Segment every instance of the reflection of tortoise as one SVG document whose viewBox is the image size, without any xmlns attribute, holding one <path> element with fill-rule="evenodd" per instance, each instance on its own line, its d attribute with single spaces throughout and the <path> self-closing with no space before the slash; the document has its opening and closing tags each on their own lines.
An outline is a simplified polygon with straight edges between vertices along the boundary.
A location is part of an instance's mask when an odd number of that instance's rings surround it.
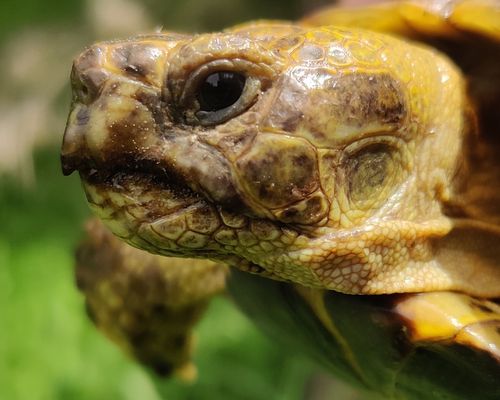
<svg viewBox="0 0 500 400">
<path fill-rule="evenodd" d="M 208 259 L 235 267 L 228 282 L 232 295 L 266 332 L 292 346 L 300 346 L 345 379 L 390 398 L 500 398 L 500 306 L 486 298 L 500 297 L 500 191 L 499 147 L 500 105 L 500 7 L 495 0 L 408 2 L 355 10 L 329 9 L 295 24 L 264 22 L 241 25 L 220 33 L 189 36 L 165 33 L 94 45 L 76 59 L 73 72 L 74 101 L 64 139 L 62 160 L 65 173 L 79 170 L 90 205 L 113 233 L 132 245 L 156 254 L 197 258 L 181 262 L 150 255 L 122 245 L 95 222 L 90 225 L 89 237 L 79 250 L 78 278 L 96 323 L 141 360 L 162 372 L 187 370 L 189 354 L 189 331 L 209 297 L 222 290 L 227 267 L 199 259 Z M 269 278 L 264 281 L 236 269 Z"/>
</svg>

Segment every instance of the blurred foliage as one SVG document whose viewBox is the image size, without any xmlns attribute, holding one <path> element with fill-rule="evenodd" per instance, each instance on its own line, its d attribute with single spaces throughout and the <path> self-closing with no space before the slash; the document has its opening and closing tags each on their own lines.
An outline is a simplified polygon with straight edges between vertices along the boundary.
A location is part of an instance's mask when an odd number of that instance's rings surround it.
<svg viewBox="0 0 500 400">
<path fill-rule="evenodd" d="M 81 20 L 82 12 L 84 6 L 85 0 L 73 0 L 69 1 L 57 0 L 24 0 L 20 1 L 12 0 L 2 0 L 0 3 L 0 38 L 4 40 L 14 36 L 18 30 L 34 24 L 45 25 L 60 23 L 68 25 Z"/>
<path fill-rule="evenodd" d="M 252 18 L 292 18 L 307 8 L 302 1 L 228 0 L 146 0 L 142 1 L 124 0 L 1 0 L 0 5 L 0 49 L 4 62 L 0 67 L 0 76 L 4 90 L 0 97 L 0 159 L 8 169 L 11 155 L 19 153 L 20 167 L 25 168 L 34 152 L 31 184 L 21 183 L 15 165 L 8 176 L 2 173 L 0 165 L 0 399 L 16 400 L 61 399 L 139 399 L 143 400 L 176 399 L 276 399 L 291 400 L 303 398 L 304 386 L 314 369 L 296 354 L 287 354 L 259 334 L 250 322 L 225 299 L 215 300 L 198 331 L 197 362 L 200 376 L 196 383 L 188 386 L 172 381 L 165 382 L 149 376 L 147 372 L 124 355 L 95 329 L 85 315 L 82 298 L 73 283 L 73 250 L 81 235 L 81 226 L 88 213 L 77 177 L 63 178 L 60 171 L 58 151 L 70 98 L 67 82 L 72 57 L 87 43 L 99 39 L 129 34 L 162 25 L 167 29 L 194 31 L 216 29 Z M 112 14 L 114 9 L 128 12 L 122 22 Z"/>
<path fill-rule="evenodd" d="M 155 10 L 156 17 L 167 29 L 180 30 L 217 30 L 222 29 L 232 24 L 244 22 L 249 20 L 262 18 L 277 19 L 292 19 L 301 14 L 302 10 L 302 4 L 299 0 L 279 1 L 255 0 L 251 1 L 245 0 L 214 0 L 208 1 L 192 0 L 163 2 L 159 2 L 155 0 L 146 0 L 143 2 Z"/>
</svg>

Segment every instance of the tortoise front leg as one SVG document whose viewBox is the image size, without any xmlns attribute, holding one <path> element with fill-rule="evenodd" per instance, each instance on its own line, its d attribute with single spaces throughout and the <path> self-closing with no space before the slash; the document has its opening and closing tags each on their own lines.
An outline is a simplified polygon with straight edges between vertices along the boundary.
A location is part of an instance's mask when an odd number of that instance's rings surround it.
<svg viewBox="0 0 500 400">
<path fill-rule="evenodd" d="M 87 236 L 77 249 L 76 279 L 79 289 L 83 292 L 89 316 L 98 328 L 116 343 L 127 353 L 162 376 L 173 375 L 186 380 L 194 379 L 196 375 L 196 368 L 191 360 L 193 349 L 193 327 L 199 321 L 212 297 L 224 291 L 227 272 L 227 267 L 207 260 L 169 258 L 153 255 L 129 246 L 112 235 L 97 219 L 89 221 L 86 227 Z"/>
</svg>

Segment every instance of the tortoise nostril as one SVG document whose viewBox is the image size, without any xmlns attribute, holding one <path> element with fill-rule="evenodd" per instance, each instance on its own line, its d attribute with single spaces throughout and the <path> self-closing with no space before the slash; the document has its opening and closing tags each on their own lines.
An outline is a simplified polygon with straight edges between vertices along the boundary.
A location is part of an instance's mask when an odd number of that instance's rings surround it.
<svg viewBox="0 0 500 400">
<path fill-rule="evenodd" d="M 89 104 L 96 100 L 99 95 L 104 84 L 107 80 L 109 75 L 108 72 L 101 68 L 97 67 L 94 67 L 80 72 L 76 70 L 73 75 L 73 92 L 75 101 L 85 104 Z"/>
<path fill-rule="evenodd" d="M 109 73 L 105 68 L 105 59 L 106 49 L 100 46 L 92 46 L 74 60 L 71 76 L 72 87 L 75 101 L 85 104 L 93 102 L 98 96 L 104 83 L 108 78 Z"/>
<path fill-rule="evenodd" d="M 88 96 L 89 92 L 89 90 L 87 86 L 83 85 L 81 89 L 82 95 L 84 96 Z"/>
<path fill-rule="evenodd" d="M 74 85 L 73 88 L 74 100 L 83 104 L 88 104 L 92 101 L 89 88 L 82 82 L 80 81 Z"/>
</svg>

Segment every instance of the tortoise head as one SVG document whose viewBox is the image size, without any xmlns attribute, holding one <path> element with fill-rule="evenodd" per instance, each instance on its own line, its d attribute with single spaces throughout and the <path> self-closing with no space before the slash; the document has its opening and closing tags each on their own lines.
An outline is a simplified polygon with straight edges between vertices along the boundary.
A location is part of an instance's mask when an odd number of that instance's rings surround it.
<svg viewBox="0 0 500 400">
<path fill-rule="evenodd" d="M 288 24 L 264 23 L 238 26 L 222 33 L 187 36 L 165 33 L 94 45 L 75 59 L 72 76 L 74 99 L 63 142 L 62 161 L 65 173 L 79 170 L 90 206 L 115 234 L 134 246 L 163 255 L 210 258 L 268 277 L 350 293 L 381 293 L 449 289 L 490 296 L 498 294 L 500 276 L 490 264 L 456 263 L 455 252 L 463 240 L 442 210 L 456 194 L 464 168 L 461 161 L 466 134 L 472 129 L 466 116 L 467 102 L 460 74 L 448 60 L 429 49 L 376 33 L 332 28 L 303 28 Z"/>
</svg>

